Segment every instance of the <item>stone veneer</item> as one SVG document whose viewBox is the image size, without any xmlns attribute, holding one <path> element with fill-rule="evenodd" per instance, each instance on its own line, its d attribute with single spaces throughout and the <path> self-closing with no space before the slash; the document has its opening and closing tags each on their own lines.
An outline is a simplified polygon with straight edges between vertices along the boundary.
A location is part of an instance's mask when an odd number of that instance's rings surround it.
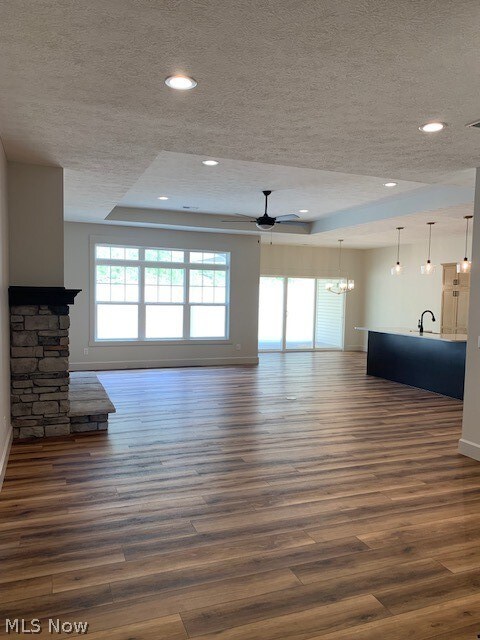
<svg viewBox="0 0 480 640">
<path fill-rule="evenodd" d="M 97 431 L 106 431 L 108 428 L 108 420 L 109 416 L 107 412 L 104 414 L 77 416 L 71 416 L 71 433 L 79 433 Z"/>
<path fill-rule="evenodd" d="M 91 372 L 73 372 L 70 377 L 69 397 L 70 401 L 70 407 L 71 433 L 79 433 L 95 431 L 104 431 L 108 429 L 108 421 L 110 413 L 115 413 L 115 408 L 102 384 L 95 373 Z"/>
<path fill-rule="evenodd" d="M 68 401 L 69 379 L 68 365 L 69 345 L 68 331 L 70 322 L 68 306 L 36 305 L 12 305 L 10 309 L 11 349 L 11 416 L 14 439 L 65 435 L 70 433 L 69 400 Z"/>
</svg>

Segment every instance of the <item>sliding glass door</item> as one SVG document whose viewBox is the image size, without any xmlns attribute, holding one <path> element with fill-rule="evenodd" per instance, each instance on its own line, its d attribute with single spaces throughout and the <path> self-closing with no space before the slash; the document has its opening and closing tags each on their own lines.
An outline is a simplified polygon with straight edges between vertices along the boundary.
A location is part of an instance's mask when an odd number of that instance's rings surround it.
<svg viewBox="0 0 480 640">
<path fill-rule="evenodd" d="M 260 277 L 259 319 L 259 351 L 270 351 L 343 349 L 344 315 L 345 295 L 333 295 L 324 288 L 328 280 L 316 278 Z"/>
<path fill-rule="evenodd" d="M 264 350 L 283 350 L 284 338 L 284 278 L 278 277 L 262 277 L 260 281 L 259 316 L 259 349 Z"/>
<path fill-rule="evenodd" d="M 309 278 L 286 278 L 286 316 L 285 349 L 312 349 L 314 342 L 314 321 L 315 299 L 315 279 Z"/>
<path fill-rule="evenodd" d="M 315 329 L 315 348 L 320 349 L 343 349 L 344 339 L 344 316 L 345 294 L 336 295 L 331 292 L 326 290 L 326 284 L 332 280 L 325 279 L 317 279 L 317 283 Z"/>
</svg>

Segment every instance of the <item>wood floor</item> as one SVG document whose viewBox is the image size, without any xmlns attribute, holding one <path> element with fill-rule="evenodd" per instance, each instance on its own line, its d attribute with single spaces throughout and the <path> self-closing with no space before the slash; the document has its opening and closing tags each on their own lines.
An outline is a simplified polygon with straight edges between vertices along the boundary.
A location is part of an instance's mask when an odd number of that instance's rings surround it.
<svg viewBox="0 0 480 640">
<path fill-rule="evenodd" d="M 180 640 L 188 637 L 203 640 L 423 640 L 472 640 L 480 633 L 480 464 L 457 454 L 462 402 L 365 376 L 365 356 L 359 353 L 296 353 L 263 355 L 259 367 L 186 369 L 104 373 L 100 376 L 119 412 L 111 419 L 110 433 L 14 446 L 0 498 L 0 635 L 5 635 L 4 618 L 34 618 L 89 622 L 89 640 Z M 39 637 L 50 637 L 45 626 Z"/>
</svg>

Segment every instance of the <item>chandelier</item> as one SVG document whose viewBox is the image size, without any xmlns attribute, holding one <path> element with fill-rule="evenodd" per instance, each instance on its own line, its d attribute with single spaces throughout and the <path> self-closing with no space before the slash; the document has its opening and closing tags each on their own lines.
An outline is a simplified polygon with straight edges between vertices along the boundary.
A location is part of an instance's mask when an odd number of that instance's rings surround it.
<svg viewBox="0 0 480 640">
<path fill-rule="evenodd" d="M 346 294 L 354 289 L 354 280 L 347 277 L 341 276 L 342 272 L 341 264 L 342 254 L 342 247 L 343 239 L 338 240 L 339 246 L 339 254 L 338 273 L 338 277 L 325 285 L 326 290 L 338 295 L 342 294 Z"/>
</svg>

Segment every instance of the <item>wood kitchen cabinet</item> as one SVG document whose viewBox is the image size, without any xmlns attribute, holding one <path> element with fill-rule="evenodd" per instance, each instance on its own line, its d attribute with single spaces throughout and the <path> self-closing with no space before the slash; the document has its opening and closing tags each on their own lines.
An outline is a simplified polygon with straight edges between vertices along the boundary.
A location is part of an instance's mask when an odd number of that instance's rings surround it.
<svg viewBox="0 0 480 640">
<path fill-rule="evenodd" d="M 448 334 L 467 334 L 470 284 L 470 274 L 458 274 L 456 270 L 456 263 L 443 264 L 442 318 L 441 319 L 441 332 Z"/>
</svg>

